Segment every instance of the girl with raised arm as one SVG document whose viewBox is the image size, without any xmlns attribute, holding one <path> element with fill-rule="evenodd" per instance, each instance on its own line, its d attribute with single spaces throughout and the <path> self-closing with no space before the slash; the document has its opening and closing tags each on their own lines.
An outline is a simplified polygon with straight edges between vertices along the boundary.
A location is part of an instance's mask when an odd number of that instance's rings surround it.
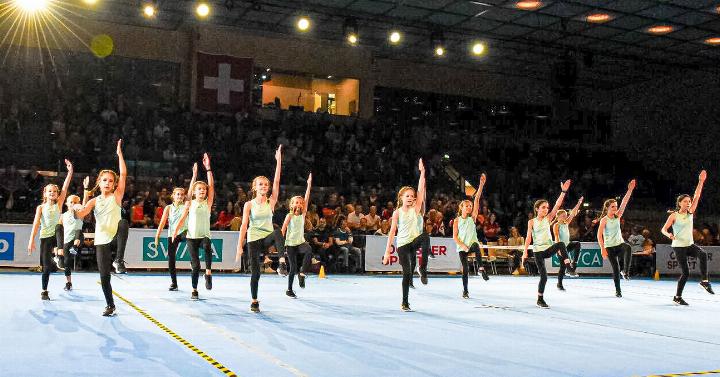
<svg viewBox="0 0 720 377">
<path fill-rule="evenodd" d="M 176 271 L 176 256 L 178 247 L 181 242 L 186 240 L 187 230 L 187 222 L 184 222 L 178 231 L 180 220 L 185 211 L 186 205 L 186 190 L 181 187 L 175 187 L 172 192 L 172 203 L 166 206 L 163 210 L 162 216 L 159 223 L 155 238 L 155 244 L 158 249 L 159 245 L 160 234 L 168 222 L 168 263 L 171 280 L 169 291 L 178 291 Z M 197 178 L 197 162 L 193 166 L 193 173 L 189 188 L 187 192 L 191 192 Z M 176 230 L 178 234 L 173 240 L 172 236 Z"/>
<path fill-rule="evenodd" d="M 73 259 L 77 254 L 79 246 L 84 239 L 82 228 L 83 226 L 83 220 L 75 217 L 75 207 L 80 204 L 81 200 L 77 195 L 69 195 L 66 203 L 67 209 L 60 217 L 59 223 L 56 228 L 56 234 L 57 250 L 56 263 L 60 263 L 59 259 L 62 255 L 64 263 L 64 271 L 66 278 L 66 284 L 63 290 L 70 291 L 72 288 L 72 283 L 71 274 L 73 266 Z"/>
<path fill-rule="evenodd" d="M 183 212 L 174 230 L 170 241 L 174 243 L 182 231 L 187 220 L 187 231 L 186 236 L 187 248 L 190 255 L 192 272 L 191 279 L 192 288 L 191 299 L 198 300 L 199 296 L 197 289 L 200 270 L 200 261 L 199 257 L 200 247 L 204 249 L 205 271 L 205 289 L 212 290 L 212 262 L 213 254 L 210 229 L 210 216 L 215 194 L 214 187 L 214 180 L 210 162 L 210 158 L 206 152 L 203 156 L 203 164 L 207 173 L 207 182 L 201 181 L 191 182 L 190 190 L 191 200 L 186 202 Z M 194 164 L 192 177 L 196 177 L 197 168 Z"/>
<path fill-rule="evenodd" d="M 92 190 L 88 190 L 89 178 L 84 180 L 85 191 L 83 201 L 83 207 L 76 210 L 76 218 L 81 219 L 93 211 L 95 219 L 95 235 L 94 242 L 102 289 L 106 302 L 106 307 L 102 316 L 114 316 L 115 310 L 111 282 L 111 270 L 113 266 L 112 254 L 114 250 L 117 254 L 116 261 L 116 270 L 124 264 L 123 258 L 124 250 L 128 235 L 129 223 L 121 218 L 121 206 L 126 184 L 127 170 L 122 151 L 122 140 L 120 139 L 117 144 L 116 150 L 119 166 L 119 175 L 111 170 L 101 170 L 97 178 L 95 186 Z M 101 193 L 96 197 L 89 199 L 97 189 Z"/>
<path fill-rule="evenodd" d="M 42 204 L 37 206 L 27 250 L 30 256 L 35 249 L 35 239 L 39 230 L 40 236 L 40 246 L 42 273 L 41 283 L 42 285 L 41 300 L 49 300 L 48 286 L 53 260 L 53 249 L 57 247 L 56 238 L 56 226 L 58 225 L 62 208 L 73 173 L 73 165 L 69 160 L 65 159 L 67 173 L 61 191 L 56 184 L 48 184 L 43 188 Z"/>
<path fill-rule="evenodd" d="M 487 281 L 489 278 L 487 273 L 482 265 L 482 254 L 478 240 L 475 220 L 478 216 L 479 207 L 483 189 L 486 181 L 486 175 L 482 173 L 473 203 L 466 199 L 460 202 L 458 210 L 458 215 L 453 223 L 453 238 L 456 244 L 462 268 L 463 298 L 469 299 L 468 284 L 468 254 L 474 253 L 478 262 L 483 279 Z"/>
<path fill-rule="evenodd" d="M 583 201 L 583 197 L 581 197 L 573 209 L 569 212 L 563 209 L 559 210 L 557 214 L 557 220 L 553 227 L 553 231 L 555 242 L 562 242 L 566 247 L 568 254 L 573 261 L 573 265 L 576 266 L 580 255 L 581 245 L 579 241 L 570 241 L 569 225 L 576 216 Z M 566 270 L 566 265 L 561 263 L 558 275 L 557 289 L 564 291 L 563 280 Z"/>
<path fill-rule="evenodd" d="M 545 265 L 545 259 L 552 257 L 553 254 L 558 254 L 562 264 L 565 264 L 569 274 L 576 277 L 575 267 L 568 256 L 565 244 L 561 242 L 552 243 L 551 228 L 550 224 L 555 217 L 563 202 L 566 194 L 571 184 L 571 180 L 566 180 L 561 186 L 561 193 L 556 201 L 551 211 L 549 208 L 549 202 L 544 199 L 537 200 L 534 205 L 534 211 L 535 217 L 528 221 L 528 227 L 522 259 L 522 266 L 528 257 L 528 252 L 531 242 L 533 243 L 533 252 L 537 268 L 540 274 L 540 281 L 538 287 L 538 294 L 537 305 L 541 308 L 548 308 L 547 304 L 544 300 L 544 291 L 547 280 L 547 273 Z"/>
<path fill-rule="evenodd" d="M 388 239 L 382 264 L 389 264 L 395 236 L 397 233 L 397 255 L 403 271 L 402 286 L 403 299 L 401 305 L 402 311 L 410 311 L 408 296 L 413 273 L 412 266 L 412 259 L 416 257 L 417 249 L 421 246 L 424 254 L 420 264 L 421 282 L 427 285 L 427 253 L 430 247 L 430 240 L 428 236 L 421 234 L 418 224 L 418 216 L 421 212 L 425 193 L 425 168 L 421 158 L 418 164 L 420 173 L 418 190 L 408 186 L 404 186 L 399 190 L 397 198 L 397 207 L 391 218 L 391 228 L 388 235 Z M 416 191 L 418 194 L 416 199 Z"/>
<path fill-rule="evenodd" d="M 244 204 L 243 215 L 236 255 L 236 262 L 239 262 L 243 252 L 243 244 L 247 236 L 251 278 L 250 283 L 252 300 L 250 310 L 259 313 L 258 288 L 264 252 L 273 244 L 277 250 L 279 255 L 284 255 L 285 242 L 280 228 L 274 229 L 272 221 L 273 213 L 279 197 L 282 160 L 282 146 L 279 146 L 275 153 L 276 165 L 271 192 L 269 179 L 263 176 L 255 177 L 252 182 L 251 193 L 252 199 Z"/>
<path fill-rule="evenodd" d="M 597 238 L 603 257 L 609 259 L 613 272 L 613 276 L 616 292 L 616 297 L 622 297 L 620 282 L 621 273 L 626 280 L 629 280 L 629 270 L 631 259 L 631 246 L 624 241 L 620 225 L 620 219 L 624 213 L 633 191 L 636 185 L 636 181 L 633 178 L 628 185 L 627 192 L 623 198 L 619 208 L 616 199 L 608 199 L 604 203 L 597 233 Z M 622 256 L 624 265 L 624 271 L 620 271 L 619 263 Z"/>
<path fill-rule="evenodd" d="M 706 171 L 702 170 L 699 175 L 699 179 L 693 197 L 686 194 L 678 196 L 676 203 L 676 209 L 670 213 L 667 220 L 661 230 L 662 234 L 671 239 L 672 241 L 671 245 L 682 270 L 682 273 L 678 281 L 676 294 L 672 300 L 679 305 L 688 305 L 682 297 L 682 293 L 689 276 L 688 257 L 694 257 L 699 260 L 701 279 L 700 285 L 710 294 L 714 294 L 709 279 L 707 264 L 708 257 L 706 252 L 695 244 L 693 238 L 693 219 L 702 191 L 707 175 Z M 672 234 L 667 230 L 672 226 Z"/>
<path fill-rule="evenodd" d="M 304 198 L 300 196 L 295 196 L 290 199 L 289 212 L 286 216 L 281 230 L 285 240 L 285 247 L 289 261 L 288 288 L 286 292 L 287 297 L 296 298 L 293 288 L 294 277 L 297 273 L 299 282 L 300 288 L 305 288 L 305 273 L 309 271 L 311 267 L 312 251 L 311 247 L 304 237 L 304 232 L 305 218 L 310 200 L 311 187 L 312 183 L 312 174 L 309 174 L 307 181 L 307 186 Z M 302 265 L 298 271 L 298 256 L 302 256 Z"/>
</svg>

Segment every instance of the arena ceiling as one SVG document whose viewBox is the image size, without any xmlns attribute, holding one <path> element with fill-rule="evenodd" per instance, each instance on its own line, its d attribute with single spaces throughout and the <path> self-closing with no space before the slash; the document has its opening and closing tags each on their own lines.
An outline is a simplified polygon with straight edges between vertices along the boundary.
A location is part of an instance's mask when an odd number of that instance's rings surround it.
<svg viewBox="0 0 720 377">
<path fill-rule="evenodd" d="M 614 88 L 683 69 L 716 70 L 720 65 L 720 45 L 707 44 L 706 39 L 720 36 L 720 0 L 594 0 L 542 1 L 540 8 L 525 10 L 516 8 L 518 1 L 494 0 L 315 0 L 296 1 L 264 0 L 247 1 L 217 0 L 209 1 L 213 8 L 211 18 L 199 22 L 193 14 L 194 0 L 159 0 L 156 20 L 145 20 L 140 15 L 140 2 L 136 0 L 102 0 L 105 4 L 92 12 L 92 17 L 117 22 L 174 29 L 202 22 L 234 27 L 248 31 L 344 42 L 343 25 L 349 17 L 357 21 L 361 46 L 373 49 L 377 57 L 416 60 L 486 71 L 544 79 L 548 78 L 553 63 L 569 53 L 579 63 L 579 85 L 603 88 Z M 441 58 L 433 56 L 431 34 L 440 32 L 443 36 L 448 54 Z M 469 53 L 470 42 L 483 40 L 488 46 L 487 54 L 478 58 Z M 313 23 L 308 33 L 299 33 L 294 25 L 299 16 L 307 16 Z M 388 44 L 388 31 L 394 28 L 403 31 L 403 42 L 396 46 Z M 657 25 L 669 25 L 674 29 L 667 34 L 655 35 L 648 32 L 648 28 Z M 587 15 L 605 12 L 610 20 L 600 23 L 587 22 Z"/>
</svg>

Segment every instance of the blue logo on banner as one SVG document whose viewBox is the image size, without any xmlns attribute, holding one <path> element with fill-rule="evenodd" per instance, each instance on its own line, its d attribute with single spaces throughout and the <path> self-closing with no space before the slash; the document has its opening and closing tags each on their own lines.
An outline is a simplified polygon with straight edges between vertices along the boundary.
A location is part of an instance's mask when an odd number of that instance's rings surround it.
<svg viewBox="0 0 720 377">
<path fill-rule="evenodd" d="M 15 234 L 11 232 L 0 232 L 0 260 L 10 260 L 10 261 L 14 260 L 14 238 Z"/>
</svg>

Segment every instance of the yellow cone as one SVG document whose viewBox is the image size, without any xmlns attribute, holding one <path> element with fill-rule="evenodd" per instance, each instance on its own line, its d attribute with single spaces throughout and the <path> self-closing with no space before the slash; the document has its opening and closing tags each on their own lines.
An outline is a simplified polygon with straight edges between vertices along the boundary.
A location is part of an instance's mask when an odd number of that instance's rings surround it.
<svg viewBox="0 0 720 377">
<path fill-rule="evenodd" d="M 654 280 L 658 281 L 659 279 L 660 281 L 660 276 L 659 271 L 657 268 L 654 274 Z"/>
<path fill-rule="evenodd" d="M 318 277 L 319 279 L 323 279 L 327 277 L 326 276 L 324 266 L 321 266 L 320 269 Z"/>
</svg>

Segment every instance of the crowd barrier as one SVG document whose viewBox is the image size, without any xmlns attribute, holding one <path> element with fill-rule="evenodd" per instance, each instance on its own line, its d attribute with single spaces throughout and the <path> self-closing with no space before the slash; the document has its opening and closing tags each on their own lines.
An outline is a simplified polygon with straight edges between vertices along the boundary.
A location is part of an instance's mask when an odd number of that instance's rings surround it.
<svg viewBox="0 0 720 377">
<path fill-rule="evenodd" d="M 167 268 L 167 237 L 161 237 L 159 246 L 154 243 L 155 230 L 131 228 L 129 234 L 125 257 L 127 268 Z M 0 224 L 0 267 L 31 267 L 39 265 L 39 240 L 36 240 L 36 250 L 32 256 L 27 254 L 27 246 L 32 227 L 28 224 Z M 398 272 L 402 270 L 397 258 L 395 246 L 392 251 L 389 266 L 381 263 L 388 237 L 368 235 L 365 239 L 365 270 L 369 272 Z M 228 270 L 237 268 L 239 264 L 235 262 L 235 254 L 239 233 L 230 231 L 212 231 L 213 268 Z M 460 272 L 460 261 L 457 255 L 455 243 L 451 238 L 431 237 L 431 250 L 435 257 L 428 265 L 429 272 Z M 609 262 L 602 257 L 598 244 L 593 242 L 583 242 L 577 271 L 582 274 L 608 274 L 612 272 Z M 661 275 L 677 275 L 681 273 L 680 266 L 670 245 L 662 244 L 656 246 L 656 267 Z M 720 247 L 716 246 L 702 247 L 708 254 L 708 267 L 711 274 L 720 273 Z M 182 269 L 190 269 L 189 256 L 185 243 L 181 243 L 177 255 L 177 268 Z M 545 260 L 546 268 L 550 273 L 557 272 L 560 266 L 557 256 Z M 689 266 L 691 273 L 699 273 L 699 262 L 694 258 L 689 258 Z M 491 249 L 515 249 L 518 247 L 482 246 Z"/>
</svg>

